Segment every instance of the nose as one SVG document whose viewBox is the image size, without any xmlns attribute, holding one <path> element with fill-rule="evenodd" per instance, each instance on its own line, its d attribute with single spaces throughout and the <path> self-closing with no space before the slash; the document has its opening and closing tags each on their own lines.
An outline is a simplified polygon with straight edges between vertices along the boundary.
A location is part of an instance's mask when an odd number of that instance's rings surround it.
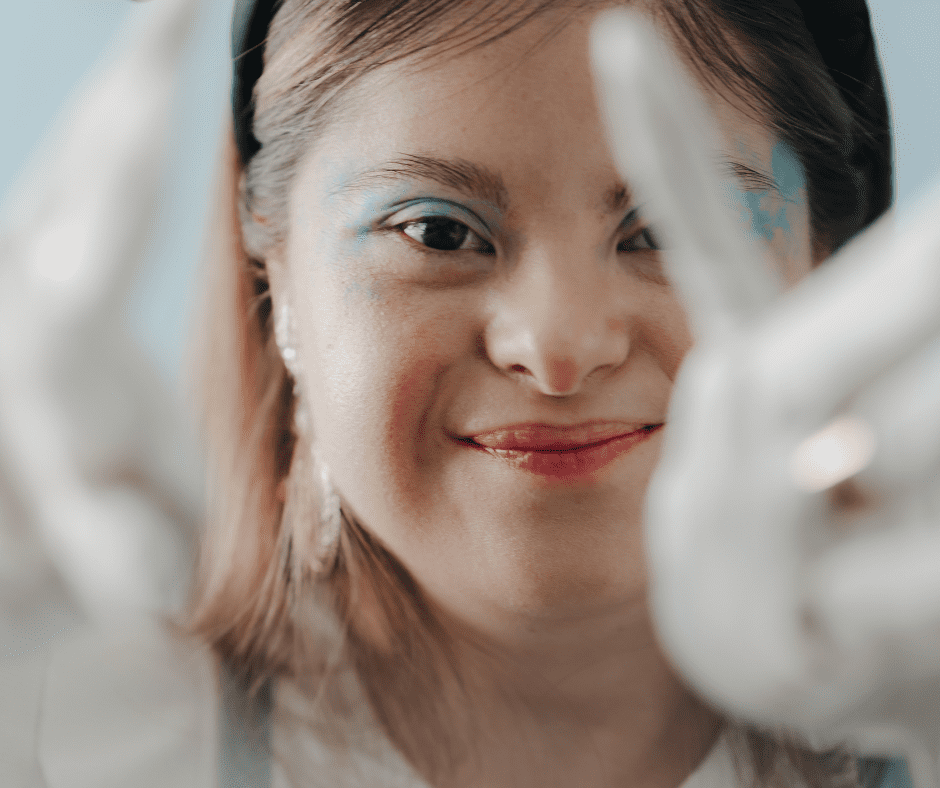
<svg viewBox="0 0 940 788">
<path fill-rule="evenodd" d="M 492 363 L 507 374 L 524 379 L 540 393 L 557 398 L 580 393 L 589 377 L 618 369 L 626 360 L 630 351 L 629 317 L 612 276 L 594 264 L 580 260 L 576 261 L 532 255 L 530 259 L 520 264 L 497 295 L 495 308 L 486 328 L 485 341 L 486 351 Z"/>
</svg>

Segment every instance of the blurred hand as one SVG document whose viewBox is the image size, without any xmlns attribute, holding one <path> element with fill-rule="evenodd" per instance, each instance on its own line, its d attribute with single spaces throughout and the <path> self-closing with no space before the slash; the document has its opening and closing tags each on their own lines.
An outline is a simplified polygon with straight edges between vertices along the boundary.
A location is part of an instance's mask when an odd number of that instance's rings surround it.
<svg viewBox="0 0 940 788">
<path fill-rule="evenodd" d="M 665 241 L 668 274 L 686 305 L 697 341 L 675 383 L 661 461 L 648 490 L 646 531 L 651 578 L 651 607 L 663 645 L 696 691 L 731 713 L 766 726 L 794 728 L 819 746 L 845 740 L 864 752 L 907 752 L 916 783 L 936 785 L 940 724 L 940 332 L 940 190 L 903 223 L 885 217 L 785 294 L 762 249 L 748 241 L 724 205 L 708 145 L 712 127 L 700 100 L 655 31 L 634 14 L 610 11 L 595 25 L 592 54 L 615 157 L 624 176 L 649 208 L 647 217 Z"/>
<path fill-rule="evenodd" d="M 187 424 L 175 408 L 170 391 L 131 336 L 124 315 L 129 292 L 152 238 L 156 211 L 162 191 L 175 93 L 185 48 L 199 5 L 195 0 L 162 0 L 148 8 L 133 9 L 131 28 L 123 32 L 119 48 L 83 83 L 7 199 L 0 225 L 0 497 L 22 522 L 0 524 L 26 533 L 55 568 L 71 599 L 90 619 L 107 618 L 117 612 L 176 605 L 185 594 L 191 539 L 200 510 L 202 480 L 197 459 L 187 444 Z M 0 593 L 0 615 L 7 601 Z"/>
</svg>

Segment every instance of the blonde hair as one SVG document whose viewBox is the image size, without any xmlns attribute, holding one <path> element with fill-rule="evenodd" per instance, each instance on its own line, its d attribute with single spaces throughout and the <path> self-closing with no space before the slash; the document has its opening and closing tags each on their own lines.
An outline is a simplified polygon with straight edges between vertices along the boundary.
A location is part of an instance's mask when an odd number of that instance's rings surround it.
<svg viewBox="0 0 940 788">
<path fill-rule="evenodd" d="M 284 240 L 289 186 L 298 161 L 343 105 L 344 95 L 360 76 L 387 63 L 427 51 L 486 45 L 548 9 L 590 6 L 590 0 L 511 0 L 475 5 L 474 35 L 456 39 L 444 22 L 469 5 L 451 0 L 407 0 L 361 3 L 285 0 L 272 24 L 265 54 L 265 70 L 256 88 L 255 134 L 263 147 L 244 169 L 232 138 L 226 139 L 211 247 L 206 336 L 202 351 L 203 391 L 211 473 L 207 530 L 202 543 L 189 624 L 236 673 L 257 687 L 267 677 L 283 675 L 313 680 L 327 669 L 322 636 L 335 637 L 334 624 L 345 625 L 361 588 L 372 588 L 383 620 L 379 627 L 396 641 L 377 652 L 367 636 L 350 628 L 345 641 L 381 720 L 404 752 L 452 751 L 456 744 L 437 741 L 434 726 L 396 717 L 396 707 L 375 703 L 380 680 L 416 687 L 435 674 L 427 666 L 446 662 L 447 645 L 433 608 L 401 564 L 358 524 L 343 517 L 336 562 L 319 573 L 308 559 L 317 537 L 317 500 L 286 512 L 290 467 L 309 452 L 297 450 L 299 437 L 293 428 L 295 402 L 293 382 L 276 347 L 264 259 Z M 825 198 L 813 190 L 813 161 L 842 148 L 850 117 L 814 52 L 808 32 L 790 19 L 790 41 L 779 43 L 779 51 L 755 53 L 762 75 L 750 77 L 746 63 L 726 62 L 733 47 L 723 48 L 710 0 L 676 0 L 656 6 L 675 34 L 691 41 L 690 52 L 712 78 L 723 79 L 770 115 L 776 129 L 807 166 L 811 203 Z M 784 784 L 794 775 L 813 788 L 839 788 L 858 784 L 853 760 L 844 749 L 819 753 L 783 735 L 731 723 L 739 766 L 756 785 Z M 817 103 L 812 134 L 806 132 L 804 119 L 771 114 L 777 83 L 786 85 L 795 103 Z M 822 234 L 849 232 L 839 220 L 815 229 Z M 841 197 L 835 194 L 813 217 L 829 217 Z M 768 69 L 786 76 L 775 82 Z"/>
</svg>

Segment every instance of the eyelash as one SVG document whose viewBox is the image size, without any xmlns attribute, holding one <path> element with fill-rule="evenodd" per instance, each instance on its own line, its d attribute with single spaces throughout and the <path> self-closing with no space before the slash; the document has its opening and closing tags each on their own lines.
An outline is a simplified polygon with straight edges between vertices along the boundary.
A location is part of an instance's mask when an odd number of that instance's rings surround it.
<svg viewBox="0 0 940 788">
<path fill-rule="evenodd" d="M 648 245 L 644 248 L 638 248 L 622 250 L 626 253 L 641 251 L 660 251 L 662 247 L 660 245 L 655 234 L 650 227 L 646 226 L 639 229 L 626 239 L 618 244 L 617 248 L 620 252 L 622 245 L 634 241 L 640 237 Z"/>
<path fill-rule="evenodd" d="M 444 254 L 460 251 L 471 251 L 488 255 L 495 255 L 495 249 L 492 244 L 484 239 L 466 224 L 457 220 L 448 217 L 435 215 L 430 215 L 406 221 L 396 225 L 395 229 L 428 252 Z M 457 249 L 437 249 L 421 241 L 408 233 L 408 229 L 423 225 L 426 227 L 434 223 L 451 226 L 465 232 Z M 475 237 L 477 241 L 476 248 L 462 248 L 468 237 Z"/>
<path fill-rule="evenodd" d="M 495 249 L 491 243 L 482 238 L 479 234 L 464 223 L 448 217 L 429 215 L 397 224 L 394 228 L 427 251 L 434 253 L 448 253 L 460 251 L 472 251 L 482 254 L 491 255 L 495 254 Z M 452 228 L 459 228 L 466 231 L 457 249 L 437 249 L 423 242 L 407 232 L 407 230 L 422 225 L 426 227 L 435 222 L 451 225 Z M 617 247 L 618 252 L 629 253 L 640 251 L 657 251 L 661 249 L 655 234 L 650 227 L 643 227 L 619 243 Z M 647 246 L 639 248 L 622 249 L 623 244 L 629 244 L 641 238 Z M 462 248 L 469 236 L 477 237 L 477 248 Z"/>
</svg>

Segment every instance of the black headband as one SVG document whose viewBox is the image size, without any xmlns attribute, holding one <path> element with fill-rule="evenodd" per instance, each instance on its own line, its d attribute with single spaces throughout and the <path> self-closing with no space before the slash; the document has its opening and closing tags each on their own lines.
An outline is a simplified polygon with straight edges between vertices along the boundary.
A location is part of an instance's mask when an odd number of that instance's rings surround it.
<svg viewBox="0 0 940 788">
<path fill-rule="evenodd" d="M 855 141 L 854 163 L 863 174 L 867 188 L 864 227 L 888 208 L 893 198 L 893 162 L 887 101 L 868 10 L 865 0 L 792 0 L 800 10 L 827 68 L 850 107 L 862 119 L 865 129 Z M 232 97 L 235 139 L 243 163 L 247 164 L 261 147 L 252 131 L 254 108 L 253 89 L 263 70 L 264 47 L 270 22 L 284 0 L 236 0 L 232 28 L 233 76 Z"/>
<path fill-rule="evenodd" d="M 284 0 L 236 0 L 233 14 L 232 37 L 233 75 L 232 92 L 232 102 L 235 139 L 243 164 L 247 164 L 261 146 L 253 134 L 254 99 L 253 94 L 255 84 L 263 72 L 265 43 L 270 22 Z"/>
</svg>

